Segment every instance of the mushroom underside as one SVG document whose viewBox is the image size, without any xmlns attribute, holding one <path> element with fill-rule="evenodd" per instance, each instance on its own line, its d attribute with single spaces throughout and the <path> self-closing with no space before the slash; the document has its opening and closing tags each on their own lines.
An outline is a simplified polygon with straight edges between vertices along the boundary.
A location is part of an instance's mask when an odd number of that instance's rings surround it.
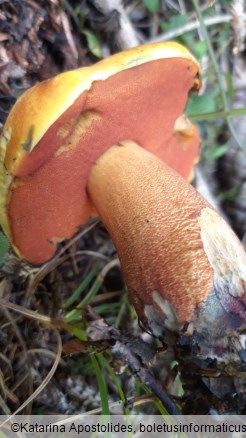
<svg viewBox="0 0 246 438">
<path fill-rule="evenodd" d="M 86 185 L 91 166 L 108 147 L 124 139 L 131 139 L 138 142 L 143 147 L 150 150 L 185 177 L 189 177 L 198 153 L 199 137 L 197 129 L 193 127 L 192 134 L 187 136 L 180 135 L 174 130 L 175 122 L 184 110 L 189 90 L 192 89 L 197 72 L 197 68 L 189 59 L 176 59 L 155 61 L 122 71 L 103 81 L 94 82 L 91 88 L 80 95 L 74 103 L 48 130 L 40 141 L 31 152 L 27 153 L 15 169 L 15 177 L 10 189 L 7 210 L 11 231 L 11 240 L 21 256 L 33 263 L 39 264 L 54 256 L 57 243 L 72 236 L 80 225 L 86 223 L 89 216 L 95 216 L 96 212 L 88 199 Z M 24 148 L 28 146 L 26 141 Z"/>
</svg>

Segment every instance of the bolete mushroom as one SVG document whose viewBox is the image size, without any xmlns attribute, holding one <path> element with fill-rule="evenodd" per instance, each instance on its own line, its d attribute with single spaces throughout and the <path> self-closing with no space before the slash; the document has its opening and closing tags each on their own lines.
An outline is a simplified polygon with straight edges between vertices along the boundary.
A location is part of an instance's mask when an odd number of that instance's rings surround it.
<svg viewBox="0 0 246 438">
<path fill-rule="evenodd" d="M 57 242 L 70 237 L 90 215 L 99 214 L 110 233 L 116 246 L 133 303 L 141 320 L 158 336 L 163 334 L 163 330 L 180 331 L 183 343 L 187 339 L 191 346 L 199 345 L 201 356 L 206 357 L 213 355 L 224 356 L 236 344 L 235 351 L 245 358 L 244 334 L 246 315 L 246 255 L 240 243 L 228 225 L 185 180 L 189 178 L 198 155 L 199 136 L 197 131 L 182 114 L 190 90 L 199 88 L 199 66 L 190 53 L 180 45 L 173 43 L 162 43 L 135 48 L 111 57 L 94 66 L 65 73 L 32 88 L 19 99 L 7 119 L 1 139 L 0 196 L 1 224 L 8 235 L 18 255 L 33 263 L 42 263 L 53 256 Z"/>
<path fill-rule="evenodd" d="M 32 263 L 37 264 L 43 263 L 53 256 L 58 242 L 71 237 L 77 230 L 80 225 L 86 223 L 89 216 L 97 215 L 86 191 L 87 181 L 92 164 L 112 145 L 126 139 L 131 139 L 152 152 L 186 178 L 190 177 L 194 163 L 198 158 L 199 138 L 198 131 L 182 114 L 190 90 L 198 90 L 200 85 L 198 64 L 188 50 L 176 43 L 160 43 L 141 46 L 115 55 L 92 66 L 64 73 L 33 87 L 20 97 L 10 113 L 4 126 L 0 144 L 0 221 L 18 255 Z"/>
</svg>

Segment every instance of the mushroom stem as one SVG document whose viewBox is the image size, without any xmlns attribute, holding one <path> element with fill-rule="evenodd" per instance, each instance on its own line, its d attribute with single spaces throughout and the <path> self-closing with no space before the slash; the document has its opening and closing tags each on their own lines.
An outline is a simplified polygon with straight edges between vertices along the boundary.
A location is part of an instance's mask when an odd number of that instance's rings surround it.
<svg viewBox="0 0 246 438">
<path fill-rule="evenodd" d="M 88 191 L 102 221 L 106 227 L 116 247 L 124 274 L 134 303 L 137 308 L 152 302 L 152 295 L 154 291 L 162 296 L 172 304 L 181 323 L 186 321 L 193 313 L 196 302 L 202 300 L 205 286 L 212 288 L 212 274 L 202 244 L 199 233 L 199 225 L 197 219 L 201 211 L 207 204 L 185 180 L 153 155 L 145 151 L 135 143 L 127 141 L 112 147 L 98 159 L 91 171 L 88 181 Z"/>
<path fill-rule="evenodd" d="M 178 330 L 191 320 L 206 330 L 211 328 L 211 336 L 220 335 L 220 331 L 225 329 L 222 324 L 227 323 L 227 317 L 231 312 L 237 315 L 238 320 L 246 321 L 245 302 L 246 256 L 240 242 L 226 223 L 196 191 L 193 187 L 174 171 L 150 153 L 128 140 L 118 145 L 114 145 L 97 160 L 90 173 L 87 188 L 90 196 L 104 224 L 108 230 L 116 247 L 132 301 L 141 320 L 145 321 L 151 329 L 159 335 L 159 329 Z M 204 309 L 197 315 L 198 308 Z M 237 308 L 237 298 L 241 299 Z"/>
</svg>

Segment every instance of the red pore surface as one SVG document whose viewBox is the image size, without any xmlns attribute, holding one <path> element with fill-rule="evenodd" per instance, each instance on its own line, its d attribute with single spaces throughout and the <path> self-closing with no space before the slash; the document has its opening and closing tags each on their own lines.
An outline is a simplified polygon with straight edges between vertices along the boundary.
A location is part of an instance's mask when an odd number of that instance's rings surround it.
<svg viewBox="0 0 246 438">
<path fill-rule="evenodd" d="M 103 81 L 94 82 L 89 91 L 85 91 L 75 102 L 48 130 L 37 146 L 20 164 L 16 172 L 16 177 L 11 187 L 8 210 L 13 242 L 23 257 L 33 263 L 39 264 L 51 258 L 55 252 L 57 242 L 70 237 L 75 233 L 80 225 L 85 223 L 90 215 L 96 215 L 88 200 L 86 189 L 87 179 L 92 165 L 107 148 L 122 140 L 131 139 L 155 154 L 187 179 L 198 152 L 199 139 L 197 134 L 186 147 L 179 144 L 173 133 L 174 122 L 183 112 L 187 99 L 188 92 L 192 88 L 197 71 L 195 65 L 189 60 L 176 58 L 153 61 L 118 73 Z M 45 111 L 45 107 L 39 110 Z"/>
</svg>

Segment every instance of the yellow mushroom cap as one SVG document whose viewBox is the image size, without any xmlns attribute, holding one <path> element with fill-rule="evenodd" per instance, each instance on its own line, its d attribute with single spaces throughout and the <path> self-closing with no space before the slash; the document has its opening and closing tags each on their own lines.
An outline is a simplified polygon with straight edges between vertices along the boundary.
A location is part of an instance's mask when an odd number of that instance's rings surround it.
<svg viewBox="0 0 246 438">
<path fill-rule="evenodd" d="M 198 90 L 200 85 L 198 63 L 186 48 L 176 43 L 169 43 L 143 45 L 112 56 L 92 66 L 64 73 L 35 86 L 22 95 L 11 111 L 4 127 L 0 143 L 0 182 L 1 186 L 0 205 L 0 220 L 18 255 L 34 263 L 42 263 L 53 256 L 58 242 L 70 237 L 74 234 L 80 225 L 86 222 L 88 217 L 97 214 L 87 197 L 86 185 L 91 166 L 106 149 L 119 141 L 130 138 L 159 157 L 185 177 L 189 178 L 193 165 L 197 161 L 199 145 L 199 134 L 195 127 L 189 127 L 185 136 L 176 134 L 175 121 L 182 116 L 190 90 Z"/>
</svg>

